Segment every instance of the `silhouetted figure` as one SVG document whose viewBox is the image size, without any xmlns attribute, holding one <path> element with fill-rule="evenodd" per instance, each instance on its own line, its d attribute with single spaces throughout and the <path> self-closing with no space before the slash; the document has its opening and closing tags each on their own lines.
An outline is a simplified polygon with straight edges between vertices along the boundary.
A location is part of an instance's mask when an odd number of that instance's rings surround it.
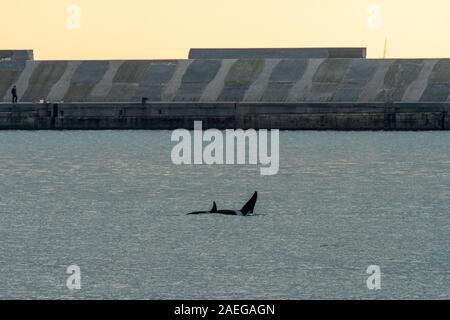
<svg viewBox="0 0 450 320">
<path fill-rule="evenodd" d="M 12 102 L 13 104 L 17 103 L 18 99 L 17 93 L 17 89 L 15 85 L 14 85 L 11 91 L 12 97 Z"/>
</svg>

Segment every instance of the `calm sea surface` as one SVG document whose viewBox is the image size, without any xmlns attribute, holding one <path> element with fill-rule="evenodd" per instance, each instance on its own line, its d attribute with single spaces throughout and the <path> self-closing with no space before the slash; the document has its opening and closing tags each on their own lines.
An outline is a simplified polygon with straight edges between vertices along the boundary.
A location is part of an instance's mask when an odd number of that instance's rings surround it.
<svg viewBox="0 0 450 320">
<path fill-rule="evenodd" d="M 214 166 L 172 165 L 170 131 L 114 131 L 34 132 L 0 131 L 0 298 L 49 298 L 68 299 L 99 298 L 176 299 L 181 298 L 214 299 L 403 298 L 450 299 L 450 132 L 280 132 L 280 170 L 276 176 L 261 176 L 259 166 L 243 165 Z M 255 217 L 212 216 L 185 216 L 190 211 L 209 209 L 214 199 L 220 208 L 240 208 L 256 189 L 259 193 Z M 66 286 L 66 268 L 77 264 L 81 269 L 81 290 L 71 291 Z M 381 269 L 381 290 L 367 290 L 368 265 L 378 265 Z"/>
</svg>

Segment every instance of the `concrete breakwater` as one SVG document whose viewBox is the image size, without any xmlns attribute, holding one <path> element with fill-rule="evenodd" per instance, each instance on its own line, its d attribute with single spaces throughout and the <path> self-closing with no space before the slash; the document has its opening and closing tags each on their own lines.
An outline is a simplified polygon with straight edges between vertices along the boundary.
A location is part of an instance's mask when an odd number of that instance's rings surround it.
<svg viewBox="0 0 450 320">
<path fill-rule="evenodd" d="M 0 50 L 0 129 L 160 129 L 193 128 L 193 120 L 202 120 L 206 128 L 261 128 L 335 130 L 448 130 L 450 102 L 450 59 L 366 59 L 366 48 L 276 48 L 232 49 L 191 49 L 189 59 L 173 60 L 109 60 L 87 61 L 53 61 L 33 60 L 33 51 Z M 11 88 L 17 87 L 19 105 L 11 105 Z"/>
<path fill-rule="evenodd" d="M 11 102 L 11 88 L 16 84 L 19 102 L 28 103 L 41 101 L 60 102 L 125 102 L 140 102 L 144 98 L 151 102 L 243 102 L 266 103 L 285 102 L 294 103 L 317 102 L 335 103 L 339 102 L 354 103 L 421 102 L 450 102 L 450 59 L 424 59 L 416 60 L 400 59 L 394 60 L 388 59 L 317 58 L 298 59 L 269 58 L 271 59 L 200 59 L 159 61 L 155 60 L 141 61 L 50 61 L 19 60 L 0 61 L 0 101 Z"/>
<path fill-rule="evenodd" d="M 143 103 L 22 103 L 15 105 L 6 103 L 0 104 L 0 130 L 10 129 L 29 130 L 86 130 L 109 129 L 174 129 L 181 128 L 192 129 L 195 120 L 202 120 L 204 128 L 240 128 L 300 130 L 450 130 L 450 103 L 254 103 L 215 102 L 211 103 L 189 102 L 152 102 Z"/>
</svg>

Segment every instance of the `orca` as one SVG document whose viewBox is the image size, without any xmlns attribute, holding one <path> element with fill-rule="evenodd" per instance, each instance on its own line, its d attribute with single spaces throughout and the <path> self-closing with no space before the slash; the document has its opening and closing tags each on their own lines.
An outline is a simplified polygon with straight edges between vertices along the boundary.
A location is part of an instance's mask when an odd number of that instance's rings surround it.
<svg viewBox="0 0 450 320">
<path fill-rule="evenodd" d="M 213 205 L 210 211 L 201 211 L 191 212 L 186 215 L 210 214 L 235 215 L 238 216 L 246 216 L 252 214 L 256 203 L 257 197 L 257 193 L 255 190 L 255 192 L 248 202 L 239 210 L 217 210 L 217 207 L 216 202 L 213 202 Z"/>
</svg>

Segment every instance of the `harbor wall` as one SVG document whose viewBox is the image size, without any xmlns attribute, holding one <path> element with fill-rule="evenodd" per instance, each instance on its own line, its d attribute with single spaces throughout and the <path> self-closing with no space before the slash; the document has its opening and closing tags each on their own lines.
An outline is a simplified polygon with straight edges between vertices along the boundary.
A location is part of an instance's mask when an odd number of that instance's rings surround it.
<svg viewBox="0 0 450 320">
<path fill-rule="evenodd" d="M 160 103 L 48 103 L 44 104 L 22 103 L 15 105 L 6 103 L 0 104 L 0 130 L 14 129 L 25 130 L 86 130 L 129 129 L 174 129 L 181 128 L 192 129 L 195 120 L 203 121 L 203 128 L 234 129 L 241 128 L 299 130 L 450 130 L 450 103 L 287 103 L 198 103 L 192 102 Z"/>
<path fill-rule="evenodd" d="M 326 58 L 300 59 L 272 58 L 268 59 L 203 59 L 169 60 L 56 61 L 14 60 L 0 60 L 0 101 L 11 102 L 11 89 L 13 85 L 17 86 L 19 101 L 30 103 L 44 101 L 60 103 L 67 102 L 141 102 L 143 98 L 150 102 L 287 102 L 293 103 L 320 102 L 336 103 L 341 102 L 355 103 L 390 102 L 450 102 L 450 59 L 372 59 Z"/>
<path fill-rule="evenodd" d="M 117 60 L 59 61 L 33 60 L 32 50 L 0 50 L 0 129 L 160 129 L 193 128 L 193 120 L 202 120 L 206 128 L 272 128 L 297 130 L 448 130 L 450 105 L 450 59 L 365 59 L 365 48 L 288 48 L 260 49 L 192 49 L 188 60 Z M 11 89 L 15 85 L 17 89 L 19 104 L 11 104 Z"/>
</svg>

